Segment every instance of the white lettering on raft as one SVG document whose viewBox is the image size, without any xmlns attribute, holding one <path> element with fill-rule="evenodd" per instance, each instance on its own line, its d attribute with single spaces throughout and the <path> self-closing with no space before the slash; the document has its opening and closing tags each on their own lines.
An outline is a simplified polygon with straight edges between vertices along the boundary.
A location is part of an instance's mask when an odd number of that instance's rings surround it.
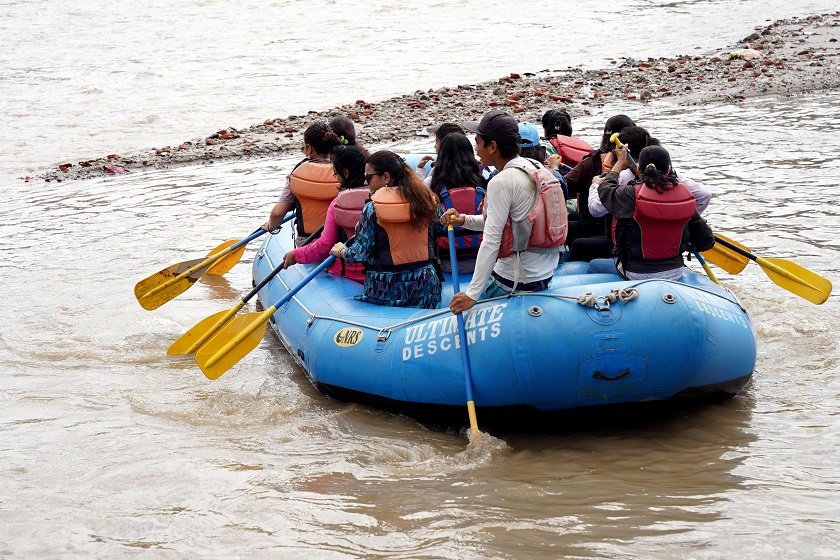
<svg viewBox="0 0 840 560">
<path fill-rule="evenodd" d="M 461 346 L 458 334 L 457 319 L 456 315 L 449 315 L 436 320 L 412 325 L 406 329 L 402 357 L 403 361 L 434 355 L 438 352 L 448 352 L 454 349 L 459 350 Z M 507 302 L 472 310 L 464 314 L 467 344 L 472 345 L 490 339 L 499 337 L 501 333 L 501 322 Z"/>
<path fill-rule="evenodd" d="M 724 300 L 714 296 L 696 291 L 692 296 L 698 309 L 699 309 L 707 315 L 719 319 L 738 325 L 749 330 L 749 326 L 740 312 L 736 313 L 722 307 L 721 304 Z M 726 305 L 734 305 L 728 303 Z"/>
</svg>

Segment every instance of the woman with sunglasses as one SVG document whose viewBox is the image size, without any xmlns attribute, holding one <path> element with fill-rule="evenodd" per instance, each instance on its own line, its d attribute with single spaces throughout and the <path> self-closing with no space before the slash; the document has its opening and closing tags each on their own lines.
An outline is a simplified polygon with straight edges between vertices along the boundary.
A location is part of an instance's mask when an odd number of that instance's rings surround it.
<svg viewBox="0 0 840 560">
<path fill-rule="evenodd" d="M 369 156 L 365 168 L 365 177 L 371 192 L 371 201 L 365 205 L 356 231 L 355 242 L 350 247 L 338 242 L 329 252 L 349 263 L 363 263 L 365 267 L 364 292 L 355 299 L 384 306 L 405 307 L 436 308 L 441 301 L 441 283 L 433 263 L 434 255 L 431 223 L 438 221 L 441 214 L 437 198 L 403 160 L 395 153 L 383 150 Z"/>
<path fill-rule="evenodd" d="M 319 238 L 315 241 L 287 252 L 284 257 L 284 268 L 297 264 L 310 264 L 322 262 L 329 254 L 330 250 L 337 241 L 346 241 L 353 235 L 363 208 L 369 197 L 369 191 L 365 186 L 365 154 L 361 147 L 340 145 L 332 150 L 330 157 L 336 178 L 340 179 L 338 195 L 331 201 L 327 210 L 324 226 Z M 364 269 L 361 264 L 346 264 L 337 260 L 329 269 L 330 273 L 362 283 L 365 277 Z"/>
</svg>

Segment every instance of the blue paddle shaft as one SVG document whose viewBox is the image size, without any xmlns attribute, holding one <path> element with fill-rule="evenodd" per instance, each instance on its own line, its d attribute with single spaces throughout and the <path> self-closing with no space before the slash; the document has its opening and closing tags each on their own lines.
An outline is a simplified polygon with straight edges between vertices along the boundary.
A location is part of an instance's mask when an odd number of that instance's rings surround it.
<svg viewBox="0 0 840 560">
<path fill-rule="evenodd" d="M 464 371 L 466 392 L 468 402 L 474 401 L 472 387 L 472 378 L 470 362 L 468 352 L 466 334 L 464 321 L 462 313 L 456 314 L 458 329 L 458 334 L 460 342 L 462 363 Z M 448 229 L 449 250 L 450 256 L 451 272 L 454 290 L 457 295 L 460 291 L 458 265 L 456 256 L 454 231 L 451 224 Z"/>
<path fill-rule="evenodd" d="M 314 269 L 300 282 L 276 302 L 273 306 L 275 309 L 279 309 L 284 304 L 290 300 L 301 289 L 319 274 L 323 270 L 331 265 L 335 261 L 336 257 L 331 255 Z"/>
<path fill-rule="evenodd" d="M 237 249 L 242 246 L 247 244 L 251 241 L 259 237 L 268 232 L 261 228 L 255 230 L 252 234 L 238 242 L 229 248 L 231 251 Z M 294 212 L 288 212 L 281 223 L 284 223 L 290 220 L 294 217 Z"/>
<path fill-rule="evenodd" d="M 284 262 L 281 262 L 261 281 L 245 296 L 242 298 L 242 302 L 246 303 L 274 278 L 284 267 Z M 283 223 L 287 222 L 294 217 L 294 212 L 289 212 L 284 218 Z"/>
<path fill-rule="evenodd" d="M 229 248 L 232 251 L 247 244 L 251 241 L 255 239 L 268 232 L 264 229 L 260 228 L 247 237 L 238 242 Z"/>
</svg>

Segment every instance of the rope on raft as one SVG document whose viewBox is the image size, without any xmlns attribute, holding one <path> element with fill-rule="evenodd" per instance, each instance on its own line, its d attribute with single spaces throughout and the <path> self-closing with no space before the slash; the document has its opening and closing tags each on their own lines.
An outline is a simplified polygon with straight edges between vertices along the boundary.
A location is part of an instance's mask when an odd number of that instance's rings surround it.
<svg viewBox="0 0 840 560">
<path fill-rule="evenodd" d="M 600 310 L 608 310 L 609 306 L 617 301 L 624 303 L 631 301 L 639 296 L 639 292 L 636 288 L 628 287 L 626 288 L 614 289 L 608 294 L 604 296 L 597 296 L 592 292 L 588 292 L 578 297 L 577 302 L 586 307 L 591 307 Z"/>
</svg>

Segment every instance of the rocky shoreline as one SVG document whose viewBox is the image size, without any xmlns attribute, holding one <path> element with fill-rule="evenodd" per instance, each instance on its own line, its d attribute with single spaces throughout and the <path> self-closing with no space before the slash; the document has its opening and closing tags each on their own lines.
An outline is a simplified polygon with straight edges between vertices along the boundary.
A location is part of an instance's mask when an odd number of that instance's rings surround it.
<svg viewBox="0 0 840 560">
<path fill-rule="evenodd" d="M 522 75 L 513 74 L 488 82 L 422 91 L 377 102 L 361 100 L 325 111 L 271 119 L 244 129 L 226 128 L 204 137 L 169 146 L 122 155 L 116 154 L 73 163 L 67 162 L 34 177 L 22 177 L 24 181 L 42 180 L 48 182 L 81 179 L 186 165 L 211 164 L 219 161 L 276 155 L 285 156 L 299 151 L 303 132 L 308 123 L 337 114 L 346 114 L 361 126 L 360 143 L 370 145 L 407 140 L 416 136 L 418 130 L 429 129 L 442 122 L 458 122 L 477 119 L 490 108 L 502 108 L 525 120 L 538 120 L 544 111 L 553 108 L 564 108 L 574 117 L 596 111 L 606 103 L 617 100 L 644 103 L 663 98 L 684 105 L 718 102 L 738 102 L 750 97 L 766 95 L 787 95 L 840 89 L 840 15 L 840 11 L 828 14 L 779 20 L 715 54 L 639 60 L 624 58 L 611 61 L 615 66 L 600 70 L 570 69 Z"/>
</svg>

